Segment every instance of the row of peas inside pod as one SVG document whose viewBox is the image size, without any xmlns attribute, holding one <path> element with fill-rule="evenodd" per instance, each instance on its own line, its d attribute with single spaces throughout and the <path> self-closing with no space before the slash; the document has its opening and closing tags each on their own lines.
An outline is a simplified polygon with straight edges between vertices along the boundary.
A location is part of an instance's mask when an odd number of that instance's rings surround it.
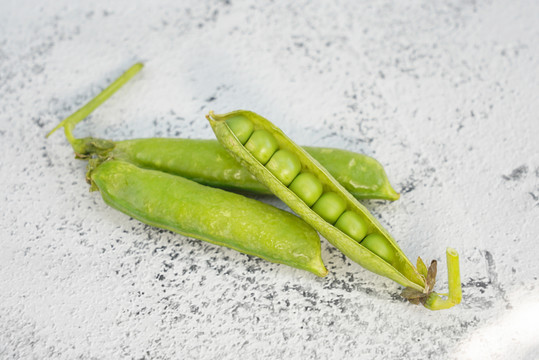
<svg viewBox="0 0 539 360">
<path fill-rule="evenodd" d="M 346 201 L 337 193 L 330 191 L 324 191 L 323 185 L 317 177 L 310 172 L 302 170 L 302 165 L 297 155 L 285 149 L 279 149 L 279 145 L 274 136 L 264 129 L 255 129 L 253 122 L 243 116 L 236 116 L 226 120 L 227 125 L 245 148 L 281 182 L 297 195 L 302 201 L 324 220 L 334 226 L 391 265 L 395 259 L 394 249 L 384 236 L 375 231 L 369 233 L 369 227 L 366 221 L 358 214 L 352 210 L 347 209 Z"/>
</svg>

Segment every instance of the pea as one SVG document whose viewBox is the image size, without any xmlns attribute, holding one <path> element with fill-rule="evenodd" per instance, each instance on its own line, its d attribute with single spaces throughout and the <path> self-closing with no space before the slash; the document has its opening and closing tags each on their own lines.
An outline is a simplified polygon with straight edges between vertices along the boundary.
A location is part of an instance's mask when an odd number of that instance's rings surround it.
<svg viewBox="0 0 539 360">
<path fill-rule="evenodd" d="M 253 123 L 247 118 L 243 116 L 239 115 L 228 119 L 225 121 L 231 130 L 242 144 L 245 144 L 253 132 L 254 128 Z"/>
<path fill-rule="evenodd" d="M 366 237 L 360 244 L 365 247 L 384 260 L 389 263 L 392 264 L 395 258 L 395 251 L 393 247 L 385 237 L 380 234 L 376 233 L 372 233 Z"/>
<path fill-rule="evenodd" d="M 289 189 L 297 195 L 301 199 L 305 202 L 306 205 L 310 207 L 319 199 L 323 192 L 323 188 L 321 183 L 312 173 L 304 172 L 298 175 L 292 182 L 289 186 Z"/>
<path fill-rule="evenodd" d="M 294 154 L 287 150 L 281 149 L 274 154 L 266 165 L 266 168 L 282 182 L 286 187 L 290 184 L 299 173 L 301 169 L 301 164 L 298 157 Z"/>
<path fill-rule="evenodd" d="M 279 147 L 275 137 L 265 130 L 256 130 L 245 144 L 245 148 L 261 163 L 265 165 L 271 157 L 278 149 Z"/>
<path fill-rule="evenodd" d="M 367 222 L 356 213 L 352 211 L 345 211 L 339 218 L 335 224 L 335 226 L 353 239 L 359 242 L 366 236 L 368 228 Z"/>
<path fill-rule="evenodd" d="M 334 224 L 340 216 L 346 209 L 346 203 L 344 199 L 339 195 L 333 192 L 326 192 L 319 198 L 317 202 L 313 205 L 312 210 L 314 211 L 330 224 Z"/>
</svg>

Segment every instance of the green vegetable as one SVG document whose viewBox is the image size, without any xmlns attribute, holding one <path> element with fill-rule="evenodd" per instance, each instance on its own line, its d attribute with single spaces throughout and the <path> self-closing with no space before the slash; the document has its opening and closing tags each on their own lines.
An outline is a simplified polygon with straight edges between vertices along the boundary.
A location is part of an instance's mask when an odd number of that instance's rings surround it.
<svg viewBox="0 0 539 360">
<path fill-rule="evenodd" d="M 400 195 L 391 187 L 384 170 L 382 166 L 378 161 L 371 157 L 345 150 L 328 148 L 316 148 L 304 147 L 305 150 L 316 160 L 342 185 L 357 199 L 373 199 L 398 200 Z"/>
<path fill-rule="evenodd" d="M 323 218 L 327 222 L 333 225 L 345 210 L 346 208 L 346 203 L 344 199 L 335 192 L 326 192 L 322 194 L 322 195 L 312 207 L 312 210 Z"/>
<path fill-rule="evenodd" d="M 250 121 L 246 121 L 246 119 L 240 116 L 238 117 L 232 118 L 228 120 L 228 126 L 232 129 L 234 133 L 242 144 L 245 144 L 253 132 L 254 130 L 253 125 Z"/>
<path fill-rule="evenodd" d="M 311 173 L 307 172 L 303 172 L 298 175 L 294 181 L 290 184 L 289 189 L 293 192 L 303 201 L 310 207 L 319 199 L 323 192 L 323 188 L 321 182 Z"/>
<path fill-rule="evenodd" d="M 431 283 L 411 263 L 391 236 L 369 212 L 366 208 L 359 203 L 336 179 L 304 150 L 291 141 L 281 130 L 264 118 L 252 112 L 241 110 L 222 115 L 215 115 L 212 111 L 207 117 L 217 138 L 226 149 L 262 183 L 291 208 L 295 212 L 318 231 L 329 241 L 343 252 L 347 256 L 368 270 L 389 278 L 415 292 L 426 294 L 427 298 L 423 304 L 433 310 L 442 308 L 442 304 L 454 306 L 460 298 L 450 296 L 450 299 L 430 300 L 440 295 L 432 292 Z M 255 131 L 264 131 L 272 135 L 279 148 L 286 150 L 296 155 L 300 160 L 303 172 L 312 173 L 322 185 L 324 194 L 311 209 L 293 190 L 287 187 L 264 166 L 252 153 L 260 150 L 253 146 L 246 148 L 239 142 L 226 122 L 227 118 L 242 116 L 253 123 Z M 345 210 L 353 211 L 367 223 L 367 234 L 375 234 L 383 238 L 388 249 L 382 253 L 377 242 L 368 246 L 375 247 L 385 259 L 332 225 L 333 216 L 320 216 L 320 214 L 327 215 L 321 209 L 336 208 L 329 213 L 336 214 L 342 209 L 338 216 Z M 340 197 L 344 202 L 344 208 L 333 204 L 333 200 L 330 206 L 321 206 L 315 209 L 317 203 L 328 193 L 334 193 L 336 197 L 331 195 L 337 205 Z M 449 274 L 450 278 L 456 276 L 454 272 Z"/>
<path fill-rule="evenodd" d="M 274 137 L 268 132 L 264 130 L 255 130 L 252 134 L 249 139 L 245 144 L 245 148 L 248 149 L 259 162 L 265 165 L 276 151 L 278 150 L 278 145 Z"/>
<path fill-rule="evenodd" d="M 311 227 L 294 215 L 261 202 L 219 189 L 211 188 L 181 177 L 154 170 L 144 169 L 128 162 L 103 157 L 99 151 L 109 149 L 110 142 L 98 140 L 77 139 L 72 135 L 73 122 L 64 121 L 66 136 L 78 156 L 89 159 L 87 178 L 91 185 L 91 190 L 99 190 L 105 202 L 115 208 L 147 224 L 227 247 L 274 262 L 284 264 L 309 271 L 319 276 L 325 276 L 327 271 L 322 261 L 319 236 Z M 110 94 L 139 70 L 142 65 L 135 65 L 105 90 L 103 94 Z M 72 117 L 85 116 L 104 100 L 98 97 L 94 99 L 82 109 L 76 112 Z"/>
<path fill-rule="evenodd" d="M 185 177 L 206 185 L 237 191 L 245 191 L 264 194 L 272 193 L 243 167 L 215 140 L 160 138 L 147 138 L 111 142 L 113 148 L 108 151 L 106 156 L 123 159 L 145 168 L 158 170 Z M 337 149 L 309 147 L 303 148 L 324 166 L 331 166 L 331 173 L 342 179 L 340 183 L 358 199 L 373 199 L 396 200 L 400 197 L 391 187 L 383 168 L 376 160 L 365 155 Z"/>
<path fill-rule="evenodd" d="M 294 180 L 299 173 L 301 169 L 301 164 L 298 158 L 293 154 L 286 150 L 278 150 L 270 159 L 266 166 L 270 172 L 280 180 L 281 182 L 287 186 Z"/>
<path fill-rule="evenodd" d="M 361 242 L 361 244 L 372 252 L 377 255 L 388 263 L 392 264 L 395 258 L 395 253 L 393 248 L 386 238 L 380 234 L 376 233 L 372 233 L 364 238 Z"/>
<path fill-rule="evenodd" d="M 311 272 L 319 276 L 325 276 L 327 271 L 322 262 L 319 237 L 315 231 L 298 217 L 269 205 L 240 195 L 202 185 L 184 178 L 153 170 L 142 169 L 126 162 L 114 160 L 108 160 L 89 170 L 89 178 L 99 191 L 107 204 L 147 224 L 219 245 L 228 247 L 246 254 L 254 255 L 269 261 L 284 264 Z"/>
<path fill-rule="evenodd" d="M 267 194 L 272 193 L 243 167 L 215 140 L 182 139 L 172 138 L 154 138 L 114 141 L 92 137 L 76 138 L 71 134 L 75 126 L 107 99 L 134 74 L 141 69 L 142 64 L 136 64 L 117 80 L 80 109 L 56 126 L 48 135 L 62 127 L 78 158 L 84 159 L 96 156 L 105 159 L 118 159 L 130 162 L 140 167 L 157 170 L 184 177 L 205 185 L 238 191 L 244 191 Z M 383 168 L 376 160 L 365 155 L 337 149 L 309 147 L 304 149 L 318 160 L 358 199 L 377 199 L 396 200 L 400 197 L 391 186 Z M 240 142 L 245 143 L 253 131 L 253 123 L 241 116 L 229 120 L 240 134 Z"/>
<path fill-rule="evenodd" d="M 350 211 L 345 211 L 339 218 L 335 224 L 337 228 L 353 239 L 359 242 L 364 239 L 366 235 L 368 230 L 368 226 L 366 220 L 358 215 L 356 212 Z"/>
</svg>

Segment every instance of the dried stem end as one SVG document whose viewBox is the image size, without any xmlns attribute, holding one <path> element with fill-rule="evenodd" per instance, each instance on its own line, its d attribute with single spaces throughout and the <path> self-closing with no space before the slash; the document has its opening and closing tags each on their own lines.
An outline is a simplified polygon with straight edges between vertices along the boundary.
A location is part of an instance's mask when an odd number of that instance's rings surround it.
<svg viewBox="0 0 539 360">
<path fill-rule="evenodd" d="M 426 285 L 423 292 L 411 288 L 407 288 L 400 294 L 405 298 L 414 304 L 422 304 L 427 308 L 431 310 L 440 310 L 450 308 L 460 303 L 462 298 L 462 293 L 460 276 L 459 259 L 457 251 L 452 248 L 447 248 L 446 253 L 448 272 L 448 278 L 449 294 L 440 294 L 432 291 L 435 283 L 437 268 L 437 262 L 432 260 L 431 264 L 427 270 L 421 258 L 418 258 L 417 267 L 422 276 L 426 277 Z"/>
</svg>

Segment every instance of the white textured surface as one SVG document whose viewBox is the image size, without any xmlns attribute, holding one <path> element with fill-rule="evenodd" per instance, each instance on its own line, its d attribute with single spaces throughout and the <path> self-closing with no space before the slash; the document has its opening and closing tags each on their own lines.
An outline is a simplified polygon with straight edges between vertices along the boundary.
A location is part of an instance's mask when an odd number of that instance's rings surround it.
<svg viewBox="0 0 539 360">
<path fill-rule="evenodd" d="M 0 236 L 0 358 L 110 359 L 115 358 L 272 358 L 366 359 L 433 358 L 537 358 L 539 347 L 539 263 L 537 258 L 539 226 L 539 3 L 535 1 L 432 1 L 324 2 L 164 1 L 142 4 L 135 1 L 93 1 L 82 7 L 66 0 L 44 2 L 0 0 Z M 439 259 L 438 290 L 446 289 L 445 246 L 453 246 L 461 253 L 463 304 L 448 311 L 432 312 L 402 302 L 398 285 L 360 269 L 323 241 L 323 257 L 331 273 L 324 279 L 281 265 L 272 264 L 228 250 L 145 226 L 106 206 L 97 193 L 89 193 L 84 178 L 84 163 L 75 159 L 61 132 L 46 141 L 45 133 L 136 61 L 145 61 L 144 71 L 79 127 L 76 133 L 117 139 L 152 136 L 213 137 L 203 116 L 210 109 L 221 112 L 242 108 L 253 110 L 272 120 L 299 143 L 343 147 L 375 156 L 384 164 L 393 183 L 403 196 L 395 203 L 372 201 L 367 204 L 398 240 L 410 258 Z"/>
</svg>

